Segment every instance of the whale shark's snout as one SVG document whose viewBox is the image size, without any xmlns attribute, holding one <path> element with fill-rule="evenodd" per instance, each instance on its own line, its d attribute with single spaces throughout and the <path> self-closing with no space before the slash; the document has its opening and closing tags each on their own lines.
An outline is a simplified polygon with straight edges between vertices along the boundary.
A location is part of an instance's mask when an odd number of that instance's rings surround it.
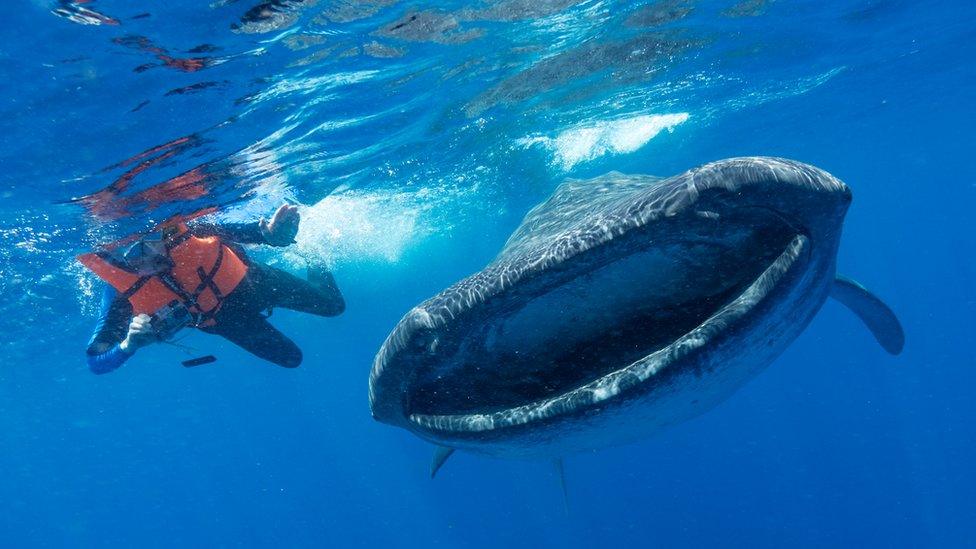
<svg viewBox="0 0 976 549">
<path fill-rule="evenodd" d="M 375 359 L 370 379 L 370 404 L 376 419 L 405 428 L 435 443 L 504 455 L 553 455 L 627 441 L 710 408 L 765 366 L 800 332 L 826 298 L 834 275 L 834 258 L 851 193 L 844 183 L 818 168 L 792 161 L 772 158 L 739 158 L 712 163 L 668 179 L 612 173 L 592 180 L 567 180 L 548 201 L 533 209 L 493 263 L 408 312 L 391 334 Z"/>
</svg>

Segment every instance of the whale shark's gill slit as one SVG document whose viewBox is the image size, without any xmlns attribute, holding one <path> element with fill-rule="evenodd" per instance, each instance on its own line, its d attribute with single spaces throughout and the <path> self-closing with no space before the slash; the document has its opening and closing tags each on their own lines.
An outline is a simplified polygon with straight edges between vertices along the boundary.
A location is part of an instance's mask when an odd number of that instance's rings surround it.
<svg viewBox="0 0 976 549">
<path fill-rule="evenodd" d="M 409 405 L 410 414 L 436 416 L 492 413 L 559 396 L 602 377 L 671 344 L 741 294 L 772 263 L 795 236 L 794 229 L 775 216 L 756 210 L 740 213 L 724 212 L 717 231 L 714 218 L 700 219 L 699 237 L 665 242 L 646 234 L 636 234 L 600 249 L 603 259 L 589 263 L 589 268 L 558 281 L 527 300 L 520 294 L 517 308 L 498 304 L 496 318 L 478 323 L 492 337 L 479 337 L 485 333 L 465 333 L 465 325 L 455 327 L 457 352 L 449 367 L 430 371 L 416 380 Z"/>
</svg>

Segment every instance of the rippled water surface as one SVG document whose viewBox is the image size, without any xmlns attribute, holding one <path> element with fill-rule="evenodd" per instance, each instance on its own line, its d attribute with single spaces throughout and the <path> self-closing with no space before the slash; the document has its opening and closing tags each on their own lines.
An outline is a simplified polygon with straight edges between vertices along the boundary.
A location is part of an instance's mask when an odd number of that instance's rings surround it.
<svg viewBox="0 0 976 549">
<path fill-rule="evenodd" d="M 248 0 L 126 2 L 119 0 L 15 0 L 6 5 L 0 45 L 0 329 L 5 331 L 0 372 L 1 467 L 0 532 L 12 545 L 85 546 L 654 546 L 965 546 L 974 518 L 974 322 L 973 155 L 975 11 L 971 2 L 744 0 L 402 2 L 397 0 Z M 618 171 L 669 175 L 717 158 L 755 154 L 791 157 L 831 170 L 855 189 L 839 265 L 889 300 L 906 326 L 909 347 L 898 360 L 882 355 L 847 312 L 829 305 L 788 353 L 732 400 L 701 419 L 637 445 L 567 459 L 570 514 L 548 464 L 455 457 L 435 484 L 426 481 L 427 445 L 370 420 L 364 388 L 371 358 L 394 322 L 412 305 L 488 262 L 531 206 L 545 198 L 562 179 Z M 274 321 L 305 348 L 305 367 L 286 373 L 195 333 L 186 342 L 219 353 L 220 364 L 186 371 L 173 364 L 172 349 L 155 349 L 111 376 L 91 377 L 82 357 L 97 304 L 97 286 L 74 256 L 178 215 L 242 221 L 268 215 L 284 200 L 300 204 L 303 221 L 297 244 L 284 251 L 256 250 L 262 260 L 296 271 L 312 260 L 331 264 L 348 298 L 348 314 L 322 323 L 283 311 Z"/>
</svg>

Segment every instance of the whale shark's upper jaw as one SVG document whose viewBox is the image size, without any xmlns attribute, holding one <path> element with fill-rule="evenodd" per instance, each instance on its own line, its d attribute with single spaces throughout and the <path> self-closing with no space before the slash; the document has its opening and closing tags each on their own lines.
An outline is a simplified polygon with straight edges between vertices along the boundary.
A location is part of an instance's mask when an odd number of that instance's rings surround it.
<svg viewBox="0 0 976 549">
<path fill-rule="evenodd" d="M 606 228 L 604 239 L 581 236 L 568 250 L 563 240 L 514 258 L 510 264 L 501 260 L 415 309 L 401 322 L 377 357 L 370 382 L 371 407 L 377 419 L 409 428 L 435 440 L 449 440 L 586 412 L 661 380 L 661 373 L 680 366 L 684 351 L 705 346 L 724 331 L 733 330 L 764 298 L 792 278 L 786 275 L 803 267 L 819 240 L 833 240 L 851 195 L 843 184 L 823 172 L 801 164 L 769 159 L 744 159 L 713 164 L 666 181 L 644 193 L 634 193 L 632 203 L 601 217 L 618 222 Z"/>
</svg>

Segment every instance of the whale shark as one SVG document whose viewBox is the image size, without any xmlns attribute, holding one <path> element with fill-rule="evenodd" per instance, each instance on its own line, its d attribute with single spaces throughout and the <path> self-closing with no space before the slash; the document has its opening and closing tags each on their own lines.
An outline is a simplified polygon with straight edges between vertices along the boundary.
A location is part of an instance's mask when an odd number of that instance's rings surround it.
<svg viewBox="0 0 976 549">
<path fill-rule="evenodd" d="M 844 217 L 853 197 L 847 185 L 822 169 L 796 161 L 766 157 L 744 157 L 716 161 L 668 178 L 612 172 L 589 180 L 567 179 L 548 199 L 531 210 L 492 263 L 410 310 L 390 333 L 375 358 L 369 378 L 369 403 L 374 419 L 407 430 L 436 445 L 432 476 L 456 448 L 500 457 L 558 459 L 569 454 L 636 441 L 712 409 L 761 372 L 804 330 L 830 296 L 857 314 L 887 353 L 900 354 L 904 344 L 903 329 L 891 309 L 857 282 L 836 274 L 836 261 Z"/>
</svg>

